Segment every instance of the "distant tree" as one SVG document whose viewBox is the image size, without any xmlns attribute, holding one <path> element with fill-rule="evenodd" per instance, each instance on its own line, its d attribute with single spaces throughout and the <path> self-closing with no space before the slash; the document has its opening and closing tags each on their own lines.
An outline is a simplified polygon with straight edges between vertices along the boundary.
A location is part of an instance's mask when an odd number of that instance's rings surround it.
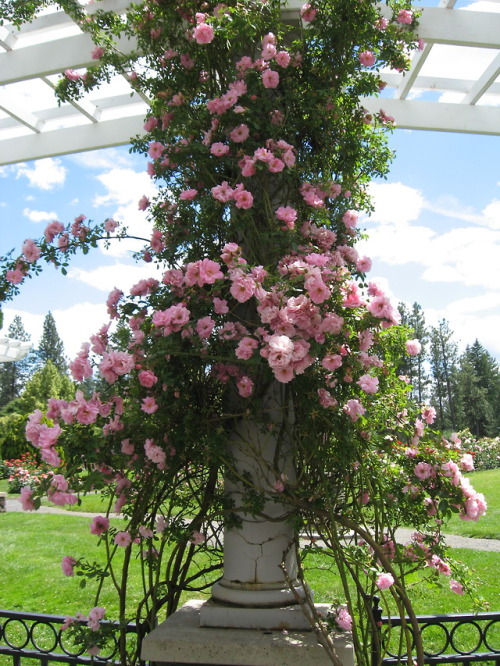
<svg viewBox="0 0 500 666">
<path fill-rule="evenodd" d="M 401 323 L 409 328 L 413 330 L 413 338 L 418 339 L 421 345 L 422 349 L 421 353 L 416 356 L 405 355 L 401 360 L 399 368 L 400 373 L 409 377 L 412 387 L 412 397 L 419 402 L 423 402 L 427 399 L 428 389 L 430 382 L 429 372 L 426 369 L 427 349 L 429 341 L 429 333 L 425 321 L 425 317 L 421 306 L 415 302 L 410 311 L 404 303 L 398 304 L 398 309 L 401 316 Z"/>
<path fill-rule="evenodd" d="M 53 397 L 70 401 L 75 395 L 75 386 L 68 376 L 58 371 L 52 362 L 48 361 L 45 365 L 34 373 L 32 377 L 26 384 L 21 396 L 15 398 L 2 408 L 0 412 L 0 458 L 10 458 L 19 456 L 30 447 L 25 438 L 25 427 L 28 415 L 37 409 L 46 409 L 48 398 Z"/>
<path fill-rule="evenodd" d="M 430 338 L 430 362 L 433 376 L 432 387 L 432 401 L 437 411 L 437 427 L 443 430 L 450 429 L 455 430 L 458 426 L 456 408 L 457 390 L 458 346 L 452 339 L 453 333 L 450 329 L 447 321 L 443 319 L 439 322 L 438 326 L 431 329 Z"/>
<path fill-rule="evenodd" d="M 500 432 L 500 370 L 497 362 L 477 340 L 467 347 L 460 359 L 460 371 L 458 376 L 461 416 L 464 421 L 463 427 L 468 427 L 476 436 L 494 436 Z"/>
<path fill-rule="evenodd" d="M 25 358 L 20 361 L 14 362 L 0 363 L 0 408 L 19 396 L 27 381 L 33 369 L 34 359 L 33 354 L 31 351 Z M 8 329 L 7 336 L 14 339 L 24 342 L 28 342 L 31 336 L 25 330 L 24 325 L 20 316 L 16 315 Z"/>
<path fill-rule="evenodd" d="M 58 334 L 55 321 L 51 312 L 49 311 L 45 318 L 43 326 L 43 332 L 37 352 L 39 358 L 42 365 L 45 365 L 48 361 L 52 362 L 59 372 L 63 373 L 67 373 L 67 363 L 64 352 L 64 345 Z"/>
<path fill-rule="evenodd" d="M 487 390 L 481 386 L 479 378 L 473 365 L 465 354 L 460 358 L 460 369 L 457 376 L 458 380 L 457 393 L 457 412 L 461 429 L 468 428 L 472 434 L 479 438 L 493 434 L 494 428 L 493 421 L 494 423 L 493 411 L 488 399 Z"/>
</svg>

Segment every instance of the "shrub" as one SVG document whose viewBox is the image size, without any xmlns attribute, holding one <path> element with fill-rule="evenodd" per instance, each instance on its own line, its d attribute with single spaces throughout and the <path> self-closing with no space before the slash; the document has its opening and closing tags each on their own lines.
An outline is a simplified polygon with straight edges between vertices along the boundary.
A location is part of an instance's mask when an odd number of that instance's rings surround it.
<svg viewBox="0 0 500 666">
<path fill-rule="evenodd" d="M 26 452 L 16 459 L 6 460 L 0 463 L 0 474 L 9 481 L 8 492 L 13 494 L 20 493 L 22 488 L 26 486 L 34 487 L 43 479 L 52 473 L 46 464 L 40 463 L 35 454 L 30 452 Z"/>
<path fill-rule="evenodd" d="M 500 468 L 500 437 L 490 438 L 485 438 L 477 439 L 467 429 L 458 433 L 462 446 L 463 451 L 472 454 L 474 461 L 475 470 L 486 470 Z"/>
</svg>

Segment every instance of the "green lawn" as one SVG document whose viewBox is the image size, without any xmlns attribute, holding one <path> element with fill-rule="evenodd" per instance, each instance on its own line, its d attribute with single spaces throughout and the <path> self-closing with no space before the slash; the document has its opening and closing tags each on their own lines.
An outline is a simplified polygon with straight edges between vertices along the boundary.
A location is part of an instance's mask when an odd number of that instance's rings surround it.
<svg viewBox="0 0 500 666">
<path fill-rule="evenodd" d="M 84 555 L 93 561 L 102 561 L 104 554 L 101 548 L 96 547 L 97 538 L 89 534 L 90 519 L 72 515 L 6 513 L 0 515 L 0 579 L 2 583 L 0 606 L 7 609 L 57 614 L 72 615 L 78 611 L 87 612 L 95 603 L 92 584 L 81 590 L 78 577 L 67 578 L 63 575 L 60 568 L 60 561 L 65 554 L 77 557 Z M 475 575 L 481 579 L 480 593 L 489 603 L 492 610 L 500 609 L 500 578 L 497 574 L 500 563 L 500 553 L 478 552 L 457 549 L 453 551 L 454 557 L 475 568 Z M 468 598 L 455 595 L 447 589 L 439 590 L 416 584 L 412 590 L 412 596 L 417 612 L 464 612 L 473 610 Z M 334 572 L 327 570 L 328 560 L 316 555 L 307 560 L 307 580 L 315 592 L 315 600 L 319 602 L 329 602 L 342 597 L 338 578 Z M 140 597 L 140 578 L 137 566 L 130 577 L 132 594 L 130 602 L 132 608 Z M 100 603 L 108 608 L 108 616 L 112 617 L 117 609 L 113 592 L 109 589 Z M 192 593 L 191 597 L 204 597 L 199 593 Z"/>
<path fill-rule="evenodd" d="M 102 548 L 97 548 L 97 539 L 89 533 L 90 519 L 68 513 L 63 515 L 27 513 L 12 513 L 0 514 L 0 579 L 2 583 L 0 606 L 7 609 L 60 614 L 73 614 L 79 610 L 84 612 L 95 605 L 93 585 L 80 589 L 78 577 L 68 578 L 61 573 L 60 562 L 64 555 L 85 556 L 91 560 L 103 561 L 104 555 Z M 466 522 L 454 517 L 444 532 L 479 538 L 500 538 L 500 469 L 471 473 L 471 481 L 476 489 L 485 494 L 489 506 L 487 514 L 478 522 Z M 479 588 L 481 594 L 488 602 L 492 610 L 500 610 L 500 578 L 497 573 L 500 566 L 500 553 L 454 549 L 453 556 L 473 568 L 481 582 Z M 472 610 L 468 598 L 455 595 L 447 589 L 432 589 L 417 583 L 412 590 L 412 596 L 417 612 L 464 612 Z M 327 602 L 342 596 L 337 578 L 323 558 L 316 557 L 307 559 L 308 566 L 307 579 L 314 591 L 316 602 Z M 99 493 L 82 498 L 82 504 L 72 508 L 76 511 L 103 513 L 106 505 Z M 141 597 L 140 577 L 137 566 L 131 577 L 131 607 Z M 108 590 L 101 601 L 108 609 L 108 615 L 112 617 L 116 604 L 113 590 Z M 6 481 L 1 481 L 0 490 L 6 489 Z M 198 593 L 190 596 L 203 596 Z"/>
</svg>

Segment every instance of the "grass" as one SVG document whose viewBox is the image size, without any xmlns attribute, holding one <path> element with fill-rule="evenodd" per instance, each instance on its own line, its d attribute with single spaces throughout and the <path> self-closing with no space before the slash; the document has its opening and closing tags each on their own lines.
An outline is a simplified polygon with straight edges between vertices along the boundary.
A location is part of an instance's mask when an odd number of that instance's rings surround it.
<svg viewBox="0 0 500 666">
<path fill-rule="evenodd" d="M 104 549 L 96 547 L 97 539 L 89 534 L 89 518 L 71 515 L 7 513 L 0 515 L 0 576 L 3 582 L 0 597 L 0 606 L 7 609 L 56 614 L 73 615 L 78 611 L 86 612 L 95 605 L 93 584 L 81 589 L 77 577 L 68 578 L 63 575 L 60 568 L 61 559 L 65 554 L 76 557 L 85 556 L 92 561 L 104 561 Z M 497 574 L 500 563 L 500 553 L 478 552 L 457 548 L 452 555 L 475 569 L 475 575 L 481 579 L 480 593 L 489 603 L 492 610 L 500 609 L 500 580 Z M 468 598 L 455 595 L 446 589 L 429 588 L 417 582 L 412 589 L 411 595 L 417 613 L 432 612 L 465 612 L 473 610 Z M 343 598 L 338 578 L 329 568 L 329 560 L 318 555 L 307 558 L 307 580 L 315 592 L 315 600 L 319 602 L 332 602 Z M 131 592 L 130 608 L 134 607 L 141 596 L 139 567 L 135 566 L 130 577 Z M 108 616 L 113 617 L 116 612 L 116 602 L 113 590 L 107 590 L 100 603 L 108 609 Z M 202 598 L 203 594 L 193 593 L 185 598 Z"/>
<path fill-rule="evenodd" d="M 78 610 L 85 611 L 95 605 L 93 584 L 83 589 L 79 587 L 79 577 L 67 578 L 61 573 L 60 562 L 64 555 L 84 556 L 90 560 L 104 561 L 104 550 L 96 547 L 97 539 L 89 534 L 89 519 L 68 513 L 63 515 L 10 513 L 0 514 L 0 577 L 2 584 L 0 607 L 8 609 L 57 614 L 72 615 Z M 500 469 L 471 473 L 471 481 L 476 490 L 485 494 L 489 507 L 486 515 L 477 522 L 465 522 L 454 516 L 444 532 L 478 538 L 500 538 Z M 480 580 L 480 593 L 493 610 L 500 609 L 500 580 L 497 574 L 500 563 L 500 553 L 453 549 L 453 556 L 473 569 Z M 417 613 L 431 612 L 466 612 L 472 610 L 469 599 L 455 595 L 446 588 L 437 590 L 418 583 L 412 589 L 411 596 Z M 307 579 L 314 591 L 317 602 L 332 602 L 343 597 L 337 576 L 328 568 L 328 561 L 318 555 L 307 559 Z M 82 498 L 82 503 L 70 508 L 74 511 L 101 513 L 105 512 L 106 500 L 97 493 Z M 142 596 L 138 565 L 131 577 L 131 607 Z M 110 617 L 114 614 L 116 607 L 114 591 L 108 589 L 100 603 L 106 606 Z M 7 491 L 7 481 L 0 481 L 0 491 Z M 189 596 L 201 597 L 200 592 Z"/>
<path fill-rule="evenodd" d="M 84 589 L 80 588 L 80 578 L 63 576 L 60 564 L 63 556 L 86 557 L 89 561 L 103 563 L 105 559 L 104 546 L 97 546 L 97 538 L 89 533 L 90 518 L 66 514 L 6 513 L 0 515 L 0 577 L 2 584 L 0 595 L 0 608 L 63 615 L 74 615 L 77 611 L 86 612 L 95 605 L 95 586 L 91 581 Z M 135 560 L 131 566 L 129 606 L 130 614 L 142 597 L 140 567 Z M 116 616 L 117 608 L 116 595 L 110 583 L 99 603 L 107 608 L 109 618 Z M 190 593 L 186 598 L 200 598 L 200 593 Z M 112 522 L 118 527 L 122 521 L 115 518 Z"/>
</svg>

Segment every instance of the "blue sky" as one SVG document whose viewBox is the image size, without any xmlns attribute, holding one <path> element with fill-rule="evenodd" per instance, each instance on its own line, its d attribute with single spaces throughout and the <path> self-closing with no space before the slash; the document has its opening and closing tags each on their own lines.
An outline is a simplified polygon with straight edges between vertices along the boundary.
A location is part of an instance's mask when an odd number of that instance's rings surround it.
<svg viewBox="0 0 500 666">
<path fill-rule="evenodd" d="M 370 237 L 359 250 L 373 258 L 373 266 L 369 277 L 380 281 L 396 302 L 421 303 L 428 323 L 433 326 L 441 319 L 447 319 L 461 349 L 477 338 L 500 361 L 500 171 L 498 167 L 500 137 L 418 131 L 396 130 L 389 141 L 397 153 L 388 179 L 372 185 L 376 212 L 363 223 Z M 152 184 L 144 169 L 145 161 L 122 147 L 0 168 L 0 255 L 13 247 L 19 248 L 25 237 L 40 237 L 47 222 L 57 218 L 65 224 L 81 213 L 100 222 L 110 216 L 125 222 L 136 234 L 148 237 L 151 230 L 136 205 L 140 197 L 151 192 Z M 66 278 L 50 268 L 24 286 L 20 296 L 6 305 L 4 332 L 15 314 L 20 314 L 35 343 L 39 337 L 44 317 L 49 310 L 53 313 L 68 355 L 74 356 L 82 343 L 106 321 L 104 302 L 112 287 L 128 288 L 140 278 L 151 276 L 151 265 L 135 266 L 130 259 L 131 248 L 122 247 L 112 252 L 98 251 L 74 261 Z"/>
</svg>

